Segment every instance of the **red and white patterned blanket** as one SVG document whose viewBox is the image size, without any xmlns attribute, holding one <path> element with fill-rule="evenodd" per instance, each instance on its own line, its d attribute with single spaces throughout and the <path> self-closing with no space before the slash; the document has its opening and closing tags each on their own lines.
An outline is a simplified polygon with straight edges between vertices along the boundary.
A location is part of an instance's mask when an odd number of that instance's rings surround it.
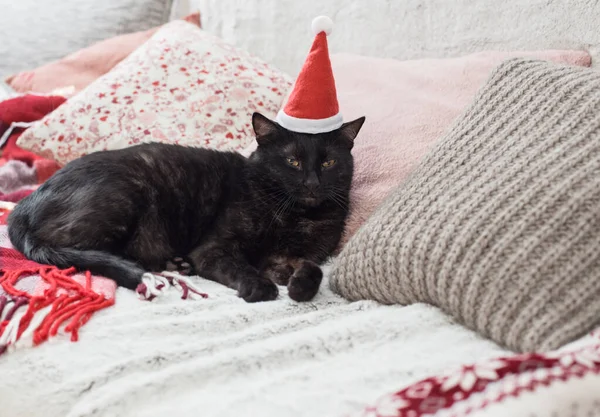
<svg viewBox="0 0 600 417">
<path fill-rule="evenodd" d="M 600 328 L 594 332 L 569 346 L 554 352 L 523 354 L 498 358 L 484 362 L 467 365 L 439 376 L 433 376 L 393 393 L 383 396 L 376 403 L 351 417 L 412 417 L 435 416 L 441 417 L 480 416 L 600 416 Z"/>
</svg>

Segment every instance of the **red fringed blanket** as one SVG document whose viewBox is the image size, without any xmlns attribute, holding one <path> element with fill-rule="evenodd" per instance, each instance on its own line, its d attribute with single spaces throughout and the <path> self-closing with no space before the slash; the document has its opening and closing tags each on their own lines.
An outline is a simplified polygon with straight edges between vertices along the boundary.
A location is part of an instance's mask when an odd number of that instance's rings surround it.
<svg viewBox="0 0 600 417">
<path fill-rule="evenodd" d="M 30 167 L 35 175 L 34 181 L 39 185 L 59 168 L 57 163 L 19 148 L 15 143 L 27 124 L 40 119 L 66 101 L 63 97 L 26 95 L 0 102 L 0 135 L 3 139 L 0 167 L 4 167 L 0 173 L 0 184 L 15 190 L 9 194 L 0 194 L 0 355 L 19 346 L 36 345 L 63 331 L 71 335 L 71 340 L 77 340 L 80 327 L 90 318 L 93 313 L 114 303 L 115 285 L 111 280 L 86 274 L 75 274 L 73 269 L 61 270 L 53 266 L 38 264 L 28 260 L 11 246 L 7 235 L 6 218 L 14 204 L 32 192 L 36 185 L 31 179 L 18 176 L 21 171 L 8 169 L 8 162 Z"/>
<path fill-rule="evenodd" d="M 30 167 L 35 175 L 34 181 L 40 184 L 60 168 L 57 163 L 19 148 L 15 142 L 29 123 L 40 119 L 66 101 L 63 97 L 27 95 L 0 102 L 0 134 L 2 150 L 0 167 L 4 166 L 0 184 L 16 191 L 8 195 L 0 193 L 0 355 L 19 346 L 37 345 L 62 330 L 71 334 L 71 340 L 77 340 L 79 328 L 97 311 L 114 303 L 115 285 L 111 280 L 86 274 L 75 274 L 73 269 L 61 270 L 51 265 L 42 265 L 28 260 L 11 247 L 7 232 L 6 220 L 13 205 L 32 192 L 36 185 L 31 179 L 18 176 L 21 171 L 8 169 L 8 162 Z"/>
<path fill-rule="evenodd" d="M 113 281 L 102 277 L 92 276 L 89 272 L 85 274 L 76 274 L 74 268 L 62 270 L 52 266 L 39 264 L 28 260 L 20 253 L 13 249 L 9 241 L 5 221 L 0 220 L 0 286 L 0 354 L 20 346 L 32 346 L 43 342 L 61 330 L 71 335 L 71 340 L 77 340 L 80 327 L 87 322 L 93 313 L 114 304 L 116 286 Z M 0 218 L 6 219 L 11 203 L 0 203 Z"/>
<path fill-rule="evenodd" d="M 116 287 L 113 281 L 102 277 L 76 273 L 74 268 L 62 270 L 50 265 L 42 265 L 27 259 L 12 247 L 8 238 L 6 222 L 9 213 L 16 203 L 28 195 L 59 168 L 58 164 L 22 149 L 16 145 L 17 139 L 29 123 L 40 119 L 65 101 L 62 97 L 27 95 L 0 102 L 0 147 L 2 151 L 0 158 L 0 355 L 18 347 L 36 345 L 61 332 L 69 333 L 73 341 L 78 340 L 78 331 L 95 312 L 114 304 Z M 196 288 L 191 280 L 178 274 L 165 272 L 161 275 L 145 274 L 137 291 L 141 299 L 152 300 L 172 287 L 180 291 L 183 299 L 197 299 L 208 297 Z M 11 168 L 19 165 L 33 169 L 35 177 L 33 182 L 29 170 Z M 12 190 L 9 194 L 3 194 L 2 187 Z"/>
</svg>

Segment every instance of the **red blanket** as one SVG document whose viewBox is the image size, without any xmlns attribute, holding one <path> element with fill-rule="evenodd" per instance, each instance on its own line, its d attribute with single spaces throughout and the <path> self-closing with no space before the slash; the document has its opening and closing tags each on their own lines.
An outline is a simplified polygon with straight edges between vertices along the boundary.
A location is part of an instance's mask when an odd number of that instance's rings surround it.
<svg viewBox="0 0 600 417">
<path fill-rule="evenodd" d="M 113 281 L 88 274 L 75 274 L 74 269 L 61 270 L 53 266 L 38 264 L 28 260 L 11 246 L 7 234 L 6 219 L 13 205 L 28 194 L 60 168 L 57 163 L 19 148 L 16 143 L 24 128 L 11 129 L 13 123 L 33 122 L 40 119 L 66 101 L 63 97 L 27 95 L 0 102 L 0 138 L 8 132 L 8 139 L 4 144 L 0 160 L 0 185 L 11 191 L 7 194 L 0 192 L 0 354 L 19 347 L 39 344 L 62 330 L 71 335 L 71 340 L 77 340 L 80 327 L 97 311 L 113 304 L 116 288 Z"/>
<path fill-rule="evenodd" d="M 26 95 L 0 102 L 0 137 L 4 137 L 5 133 L 10 132 L 5 144 L 0 143 L 2 147 L 0 162 L 0 167 L 10 161 L 19 161 L 33 167 L 36 171 L 37 181 L 39 185 L 48 178 L 57 170 L 60 168 L 56 162 L 42 157 L 28 151 L 23 150 L 16 145 L 17 140 L 24 130 L 23 128 L 18 128 L 11 130 L 12 123 L 30 123 L 39 120 L 65 102 L 65 98 L 57 96 L 48 96 Z"/>
<path fill-rule="evenodd" d="M 0 355 L 10 349 L 38 344 L 57 334 L 61 329 L 70 334 L 73 341 L 77 340 L 80 327 L 87 322 L 94 312 L 114 304 L 115 288 L 114 282 L 105 278 L 93 276 L 88 272 L 84 274 L 75 274 L 74 268 L 62 270 L 50 265 L 43 265 L 28 260 L 11 246 L 8 237 L 6 225 L 1 224 L 0 232 Z"/>
<path fill-rule="evenodd" d="M 17 202 L 28 195 L 60 167 L 57 163 L 19 148 L 16 142 L 28 122 L 39 120 L 66 100 L 61 97 L 28 95 L 0 102 L 0 138 L 7 138 L 0 159 L 0 354 L 22 346 L 36 345 L 63 331 L 70 334 L 73 341 L 77 340 L 80 327 L 88 321 L 93 313 L 114 304 L 116 286 L 112 280 L 87 273 L 77 275 L 74 268 L 62 270 L 50 265 L 43 265 L 28 260 L 12 247 L 8 238 L 6 223 L 8 215 Z M 151 300 L 173 287 L 180 291 L 183 299 L 197 299 L 208 297 L 197 289 L 191 280 L 176 273 L 165 272 L 159 275 L 146 273 L 137 291 L 141 299 Z M 2 192 L 2 186 L 11 192 Z M 20 123 L 19 127 L 15 129 L 15 123 Z M 35 175 L 32 180 L 31 170 Z"/>
</svg>

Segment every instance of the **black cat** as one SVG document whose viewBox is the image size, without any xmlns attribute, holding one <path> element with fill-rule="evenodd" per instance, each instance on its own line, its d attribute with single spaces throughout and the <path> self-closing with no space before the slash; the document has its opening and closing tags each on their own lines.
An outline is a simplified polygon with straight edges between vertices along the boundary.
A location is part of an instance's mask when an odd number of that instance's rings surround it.
<svg viewBox="0 0 600 417">
<path fill-rule="evenodd" d="M 135 146 L 126 149 L 93 153 L 69 163 L 33 193 L 19 203 L 8 219 L 10 241 L 31 260 L 64 268 L 72 266 L 114 279 L 118 285 L 132 289 L 138 285 L 144 272 L 164 270 L 166 263 L 178 255 L 188 258 L 197 274 L 238 290 L 239 296 L 249 302 L 272 300 L 279 294 L 275 283 L 288 286 L 290 298 L 299 301 L 309 300 L 317 293 L 322 277 L 319 265 L 329 257 L 338 245 L 348 212 L 349 193 L 353 171 L 352 149 L 354 140 L 364 121 L 364 117 L 345 124 L 333 132 L 321 134 L 300 134 L 289 131 L 256 112 L 252 120 L 258 143 L 258 149 L 248 158 L 236 153 L 154 143 Z"/>
</svg>

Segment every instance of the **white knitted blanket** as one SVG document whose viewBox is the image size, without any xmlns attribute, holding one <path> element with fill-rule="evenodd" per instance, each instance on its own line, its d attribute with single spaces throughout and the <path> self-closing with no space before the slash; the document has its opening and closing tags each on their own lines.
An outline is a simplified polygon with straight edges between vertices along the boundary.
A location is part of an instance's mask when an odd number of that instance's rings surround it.
<svg viewBox="0 0 600 417">
<path fill-rule="evenodd" d="M 383 306 L 371 301 L 349 303 L 331 293 L 326 281 L 314 302 L 301 304 L 289 301 L 282 286 L 280 298 L 272 303 L 245 304 L 233 291 L 208 281 L 198 280 L 199 287 L 210 295 L 208 299 L 183 302 L 175 292 L 152 302 L 139 301 L 131 291 L 118 289 L 116 306 L 97 313 L 82 330 L 77 344 L 58 337 L 36 348 L 19 350 L 0 359 L 0 417 L 151 416 L 296 416 L 341 416 L 369 405 L 384 393 L 396 390 L 425 377 L 467 363 L 504 354 L 501 348 L 457 324 L 436 308 L 422 304 L 407 306 Z"/>
</svg>

